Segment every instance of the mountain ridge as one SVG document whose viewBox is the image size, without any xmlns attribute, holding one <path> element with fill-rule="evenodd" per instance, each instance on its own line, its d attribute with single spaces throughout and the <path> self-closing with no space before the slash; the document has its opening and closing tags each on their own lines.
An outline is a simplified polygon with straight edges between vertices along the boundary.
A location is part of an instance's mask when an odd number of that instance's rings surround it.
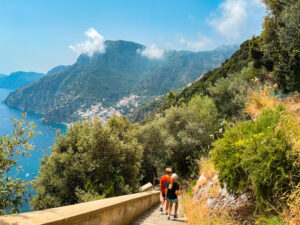
<svg viewBox="0 0 300 225">
<path fill-rule="evenodd" d="M 6 75 L 0 76 L 0 88 L 15 89 L 17 89 L 28 85 L 36 81 L 45 76 L 45 74 L 33 72 L 32 72 L 16 71 L 18 72 L 14 72 L 7 76 Z"/>
<path fill-rule="evenodd" d="M 50 75 L 46 76 L 34 83 L 15 91 L 8 96 L 5 103 L 11 106 L 19 108 L 25 111 L 33 111 L 37 113 L 45 115 L 44 120 L 49 123 L 68 122 L 72 122 L 79 119 L 83 114 L 88 116 L 100 115 L 104 119 L 108 117 L 113 113 L 127 114 L 131 109 L 153 97 L 164 94 L 173 89 L 177 89 L 182 87 L 193 81 L 209 70 L 217 67 L 237 49 L 232 46 L 225 50 L 217 50 L 201 52 L 178 51 L 170 50 L 166 51 L 163 58 L 152 60 L 142 56 L 139 52 L 147 47 L 134 42 L 120 41 L 106 41 L 106 46 L 105 53 L 96 53 L 91 57 L 84 54 L 80 55 L 75 63 L 71 66 L 54 68 L 54 72 L 50 70 Z"/>
</svg>

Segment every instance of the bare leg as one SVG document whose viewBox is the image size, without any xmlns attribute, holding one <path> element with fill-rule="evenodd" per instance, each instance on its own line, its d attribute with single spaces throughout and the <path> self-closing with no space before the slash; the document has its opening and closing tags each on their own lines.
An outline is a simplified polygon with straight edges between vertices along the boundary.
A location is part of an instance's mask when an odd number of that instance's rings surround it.
<svg viewBox="0 0 300 225">
<path fill-rule="evenodd" d="M 169 202 L 168 215 L 169 216 L 170 216 L 173 205 L 173 203 Z"/>
<path fill-rule="evenodd" d="M 163 197 L 162 196 L 161 206 L 163 206 L 165 202 L 165 198 Z"/>
<path fill-rule="evenodd" d="M 175 216 L 177 214 L 179 202 L 177 201 L 175 204 Z"/>
<path fill-rule="evenodd" d="M 169 205 L 170 204 L 167 200 L 166 202 L 166 211 L 168 211 Z"/>
<path fill-rule="evenodd" d="M 163 209 L 163 206 L 166 200 L 165 196 L 164 198 L 162 193 L 161 195 L 161 202 L 160 209 L 159 209 L 162 213 Z"/>
</svg>

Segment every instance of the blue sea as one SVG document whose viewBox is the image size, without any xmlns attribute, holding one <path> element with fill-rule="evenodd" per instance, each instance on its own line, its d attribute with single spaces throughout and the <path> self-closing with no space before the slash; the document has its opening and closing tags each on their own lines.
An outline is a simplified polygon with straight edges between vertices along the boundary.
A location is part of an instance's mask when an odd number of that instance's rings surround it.
<svg viewBox="0 0 300 225">
<path fill-rule="evenodd" d="M 62 124 L 43 124 L 41 121 L 42 116 L 34 113 L 28 112 L 25 121 L 33 121 L 36 126 L 37 126 L 35 130 L 41 132 L 41 134 L 34 137 L 29 141 L 35 146 L 28 157 L 22 158 L 18 161 L 18 166 L 22 166 L 22 168 L 17 174 L 16 170 L 12 171 L 11 176 L 21 178 L 26 180 L 30 180 L 34 179 L 37 175 L 39 170 L 40 165 L 40 161 L 46 153 L 48 156 L 51 152 L 50 146 L 54 143 L 56 136 L 57 129 L 61 130 L 61 134 L 65 134 L 66 130 L 66 126 Z M 18 109 L 10 107 L 3 103 L 4 100 L 12 90 L 4 89 L 0 89 L 0 136 L 10 135 L 13 129 L 13 123 L 10 117 L 14 117 L 19 120 L 22 116 L 22 111 Z M 20 211 L 25 212 L 30 211 L 29 202 L 25 203 Z M 31 189 L 30 193 L 34 195 L 34 193 Z"/>
</svg>

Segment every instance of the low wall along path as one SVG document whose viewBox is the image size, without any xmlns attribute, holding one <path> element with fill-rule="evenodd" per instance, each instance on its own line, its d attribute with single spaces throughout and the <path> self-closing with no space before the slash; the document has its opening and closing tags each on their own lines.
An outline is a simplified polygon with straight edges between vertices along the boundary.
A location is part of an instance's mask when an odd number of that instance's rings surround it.
<svg viewBox="0 0 300 225">
<path fill-rule="evenodd" d="M 142 188 L 140 193 L 110 198 L 78 204 L 55 208 L 19 214 L 0 216 L 0 225 L 129 225 L 127 224 L 136 225 L 169 225 L 184 224 L 186 223 L 184 219 L 179 217 L 179 218 L 174 219 L 172 215 L 170 222 L 166 215 L 159 211 L 160 201 L 160 191 L 148 191 L 152 189 L 152 184 L 145 184 Z M 180 217 L 180 207 L 178 211 Z"/>
<path fill-rule="evenodd" d="M 39 224 L 48 225 L 124 225 L 128 224 L 137 217 L 159 203 L 160 193 L 157 191 L 148 191 L 145 192 L 100 200 L 78 204 L 55 208 L 31 212 L 11 215 L 4 216 L 0 216 L 0 224 L 3 225 L 41 225 Z"/>
</svg>

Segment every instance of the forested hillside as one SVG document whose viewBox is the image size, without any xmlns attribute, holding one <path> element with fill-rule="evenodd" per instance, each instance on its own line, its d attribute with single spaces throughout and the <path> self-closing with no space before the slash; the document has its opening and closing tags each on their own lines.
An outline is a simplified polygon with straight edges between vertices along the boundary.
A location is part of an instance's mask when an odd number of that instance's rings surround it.
<svg viewBox="0 0 300 225">
<path fill-rule="evenodd" d="M 75 64 L 67 67 L 61 66 L 55 68 L 48 73 L 46 77 L 35 83 L 11 93 L 5 101 L 8 105 L 19 108 L 26 111 L 33 111 L 40 114 L 45 114 L 44 121 L 49 123 L 66 122 L 74 122 L 82 117 L 89 118 L 97 115 L 106 120 L 113 114 L 116 113 L 127 115 L 132 109 L 154 97 L 167 93 L 172 89 L 176 90 L 192 82 L 208 71 L 218 66 L 236 50 L 236 46 L 223 46 L 212 51 L 200 52 L 178 51 L 165 51 L 163 58 L 159 59 L 150 59 L 141 55 L 139 52 L 146 48 L 144 46 L 133 42 L 121 41 L 106 41 L 106 49 L 105 53 L 97 53 L 91 57 L 84 54 L 80 56 Z"/>
<path fill-rule="evenodd" d="M 201 94 L 210 94 L 207 90 L 210 84 L 214 84 L 219 78 L 226 77 L 230 74 L 240 72 L 252 62 L 251 66 L 254 70 L 259 69 L 263 69 L 268 72 L 268 77 L 258 77 L 264 79 L 270 79 L 279 84 L 280 89 L 285 93 L 290 93 L 296 91 L 300 92 L 300 67 L 299 69 L 300 55 L 299 26 L 300 16 L 297 10 L 299 6 L 297 1 L 280 1 L 282 2 L 263 0 L 268 5 L 269 13 L 265 20 L 263 25 L 264 29 L 261 35 L 244 42 L 238 51 L 234 53 L 232 57 L 224 62 L 222 66 L 212 71 L 208 72 L 204 75 L 196 82 L 179 93 L 174 100 L 173 104 L 179 104 L 182 102 L 188 102 L 194 95 Z M 258 72 L 252 70 L 248 76 L 254 77 L 260 75 L 254 73 Z M 170 106 L 166 105 L 161 108 L 167 108 Z"/>
</svg>

